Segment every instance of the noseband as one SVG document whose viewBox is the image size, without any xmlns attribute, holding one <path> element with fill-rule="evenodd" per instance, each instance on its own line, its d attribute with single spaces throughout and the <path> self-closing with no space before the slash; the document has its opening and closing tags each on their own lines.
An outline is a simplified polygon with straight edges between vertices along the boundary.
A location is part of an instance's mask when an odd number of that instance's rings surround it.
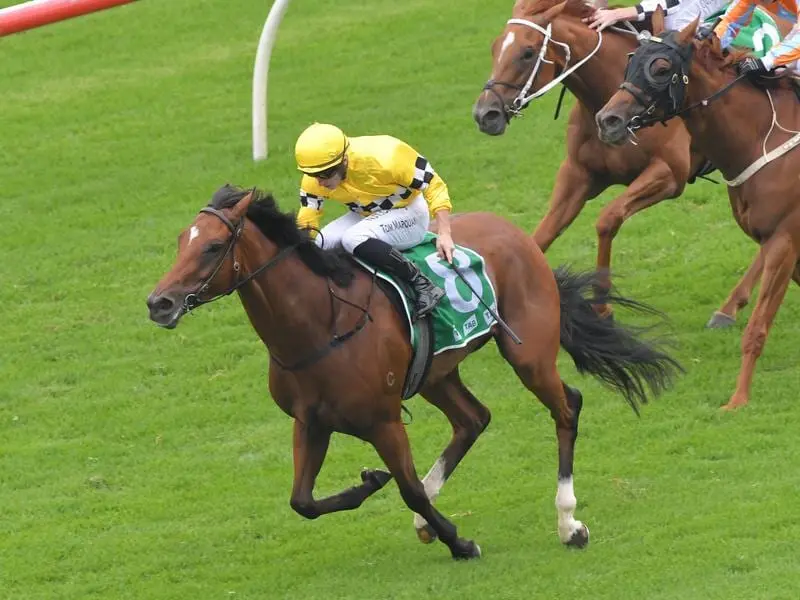
<svg viewBox="0 0 800 600">
<path fill-rule="evenodd" d="M 655 122 L 665 122 L 678 114 L 683 103 L 689 78 L 687 73 L 693 52 L 693 46 L 683 47 L 674 40 L 675 32 L 669 32 L 663 37 L 652 36 L 649 32 L 642 32 L 639 37 L 641 48 L 633 53 L 626 68 L 625 79 L 619 87 L 632 95 L 641 106 L 645 108 L 644 117 L 637 115 L 631 120 L 630 129 L 635 130 Z M 671 66 L 671 70 L 663 75 L 652 75 L 652 65 L 659 60 L 667 61 Z M 658 107 L 663 108 L 664 118 L 652 117 Z"/>
<path fill-rule="evenodd" d="M 241 237 L 246 219 L 242 217 L 238 223 L 234 224 L 220 210 L 210 207 L 205 207 L 199 212 L 210 214 L 221 220 L 231 233 L 226 250 L 211 273 L 194 293 L 187 294 L 184 299 L 183 310 L 184 314 L 203 304 L 207 304 L 232 293 L 260 274 L 273 267 L 296 250 L 299 244 L 287 246 L 243 279 L 238 279 L 240 265 L 234 254 L 235 245 Z M 270 359 L 284 370 L 291 371 L 301 370 L 315 363 L 350 339 L 365 327 L 368 321 L 372 320 L 369 310 L 376 285 L 376 273 L 373 273 L 372 284 L 366 306 L 362 307 L 337 295 L 328 282 L 328 289 L 330 302 L 332 337 L 328 344 L 317 349 L 304 358 L 294 363 L 286 364 L 271 352 Z M 234 270 L 236 274 L 236 281 L 229 289 L 211 298 L 204 300 L 200 297 L 208 288 L 226 260 L 228 255 L 232 256 Z M 334 299 L 359 309 L 363 313 L 356 324 L 346 333 L 338 334 L 335 327 L 336 317 L 336 310 L 334 306 Z"/>
<path fill-rule="evenodd" d="M 218 261 L 211 273 L 203 282 L 197 290 L 186 295 L 183 302 L 184 314 L 203 304 L 207 304 L 229 295 L 263 272 L 272 267 L 296 249 L 296 244 L 284 248 L 278 253 L 243 279 L 239 280 L 240 264 L 234 253 L 235 246 L 241 237 L 246 220 L 243 216 L 236 225 L 221 211 L 212 207 L 205 207 L 199 212 L 213 215 L 225 224 L 231 234 L 224 253 Z M 211 283 L 222 267 L 222 266 L 230 254 L 233 261 L 233 269 L 236 274 L 236 278 L 233 285 L 227 290 L 208 299 L 202 299 L 201 295 L 206 292 Z"/>
<path fill-rule="evenodd" d="M 688 73 L 694 50 L 693 43 L 684 48 L 674 40 L 677 32 L 671 31 L 661 37 L 653 36 L 647 32 L 642 32 L 639 36 L 641 46 L 631 57 L 625 73 L 625 80 L 619 87 L 632 95 L 639 105 L 645 108 L 643 115 L 637 115 L 631 118 L 628 129 L 632 132 L 658 122 L 663 124 L 676 117 L 689 112 L 700 106 L 706 107 L 712 101 L 726 92 L 745 76 L 741 75 L 708 97 L 682 109 L 689 80 Z M 660 59 L 668 61 L 671 65 L 670 71 L 662 76 L 654 76 L 651 71 L 654 62 Z M 654 114 L 657 108 L 662 108 L 662 115 L 658 117 Z"/>
<path fill-rule="evenodd" d="M 520 116 L 522 110 L 533 100 L 543 95 L 561 83 L 568 77 L 596 54 L 602 43 L 602 32 L 598 32 L 598 41 L 596 47 L 585 57 L 570 67 L 571 53 L 570 46 L 566 43 L 558 41 L 552 38 L 552 23 L 548 23 L 546 28 L 530 20 L 515 18 L 508 21 L 507 25 L 521 25 L 533 29 L 543 35 L 544 39 L 535 63 L 524 85 L 516 84 L 492 79 L 488 80 L 483 89 L 492 93 L 499 99 L 505 110 L 507 121 L 512 117 Z M 554 79 L 533 93 L 529 93 L 535 82 L 541 67 L 542 63 L 553 64 L 556 70 L 556 75 Z M 565 56 L 565 61 L 563 69 L 552 60 L 545 59 L 545 55 L 551 42 L 563 49 Z M 500 94 L 495 90 L 495 86 L 503 86 L 519 92 L 512 102 L 511 106 L 507 106 L 506 102 Z"/>
</svg>

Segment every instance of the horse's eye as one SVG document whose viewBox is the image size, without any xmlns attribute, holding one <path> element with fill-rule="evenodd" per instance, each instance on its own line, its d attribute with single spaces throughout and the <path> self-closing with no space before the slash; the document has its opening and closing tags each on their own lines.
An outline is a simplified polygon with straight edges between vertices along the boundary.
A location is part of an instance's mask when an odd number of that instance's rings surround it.
<svg viewBox="0 0 800 600">
<path fill-rule="evenodd" d="M 652 70 L 653 75 L 657 77 L 661 77 L 669 74 L 669 69 L 667 66 L 661 65 L 660 66 L 654 67 Z"/>
<path fill-rule="evenodd" d="M 535 55 L 535 51 L 533 47 L 525 47 L 524 51 L 522 56 L 523 60 L 531 60 Z"/>
<path fill-rule="evenodd" d="M 208 244 L 204 250 L 204 253 L 211 255 L 211 254 L 215 254 L 221 251 L 226 245 L 222 242 L 212 242 Z"/>
</svg>

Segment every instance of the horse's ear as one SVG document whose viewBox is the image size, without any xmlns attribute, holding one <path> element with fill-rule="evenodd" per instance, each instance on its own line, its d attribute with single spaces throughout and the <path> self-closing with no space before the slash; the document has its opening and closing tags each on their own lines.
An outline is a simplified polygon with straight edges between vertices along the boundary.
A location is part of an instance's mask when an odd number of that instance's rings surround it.
<svg viewBox="0 0 800 600">
<path fill-rule="evenodd" d="M 542 20 L 546 23 L 550 22 L 561 14 L 567 5 L 570 0 L 564 0 L 564 1 L 554 6 L 542 13 Z"/>
<path fill-rule="evenodd" d="M 681 45 L 688 45 L 694 38 L 696 34 L 699 25 L 700 17 L 698 16 L 682 30 L 680 32 L 677 37 L 678 43 Z"/>
<path fill-rule="evenodd" d="M 658 5 L 651 18 L 652 24 L 652 34 L 657 36 L 664 32 L 665 28 L 665 13 L 661 5 Z"/>
<path fill-rule="evenodd" d="M 249 193 L 236 203 L 232 209 L 231 214 L 234 220 L 238 220 L 242 218 L 246 213 L 249 206 L 255 196 L 255 188 L 249 192 Z"/>
</svg>

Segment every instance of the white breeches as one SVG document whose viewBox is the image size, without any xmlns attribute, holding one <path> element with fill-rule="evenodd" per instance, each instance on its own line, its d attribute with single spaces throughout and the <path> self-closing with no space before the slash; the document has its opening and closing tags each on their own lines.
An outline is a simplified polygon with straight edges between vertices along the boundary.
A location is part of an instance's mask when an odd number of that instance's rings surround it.
<svg viewBox="0 0 800 600">
<path fill-rule="evenodd" d="M 324 227 L 316 238 L 317 244 L 329 249 L 341 246 L 349 253 L 353 253 L 354 248 L 370 238 L 380 239 L 398 250 L 405 250 L 422 242 L 430 222 L 430 216 L 427 201 L 420 195 L 405 207 L 376 212 L 364 217 L 354 212 L 350 212 L 334 220 Z"/>
</svg>

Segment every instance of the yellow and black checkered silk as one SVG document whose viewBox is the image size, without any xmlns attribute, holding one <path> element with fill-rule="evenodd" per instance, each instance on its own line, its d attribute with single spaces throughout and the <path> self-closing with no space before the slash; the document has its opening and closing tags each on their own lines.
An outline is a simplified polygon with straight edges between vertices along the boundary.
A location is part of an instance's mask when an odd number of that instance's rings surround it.
<svg viewBox="0 0 800 600">
<path fill-rule="evenodd" d="M 432 215 L 442 209 L 452 209 L 446 184 L 433 169 L 428 160 L 402 141 L 390 136 L 350 137 L 350 146 L 347 151 L 348 166 L 345 180 L 333 191 L 320 185 L 315 178 L 306 175 L 302 178 L 300 192 L 301 207 L 297 216 L 298 227 L 319 227 L 323 211 L 323 202 L 329 199 L 345 205 L 351 210 L 363 215 L 405 206 L 422 194 L 428 204 Z"/>
</svg>

